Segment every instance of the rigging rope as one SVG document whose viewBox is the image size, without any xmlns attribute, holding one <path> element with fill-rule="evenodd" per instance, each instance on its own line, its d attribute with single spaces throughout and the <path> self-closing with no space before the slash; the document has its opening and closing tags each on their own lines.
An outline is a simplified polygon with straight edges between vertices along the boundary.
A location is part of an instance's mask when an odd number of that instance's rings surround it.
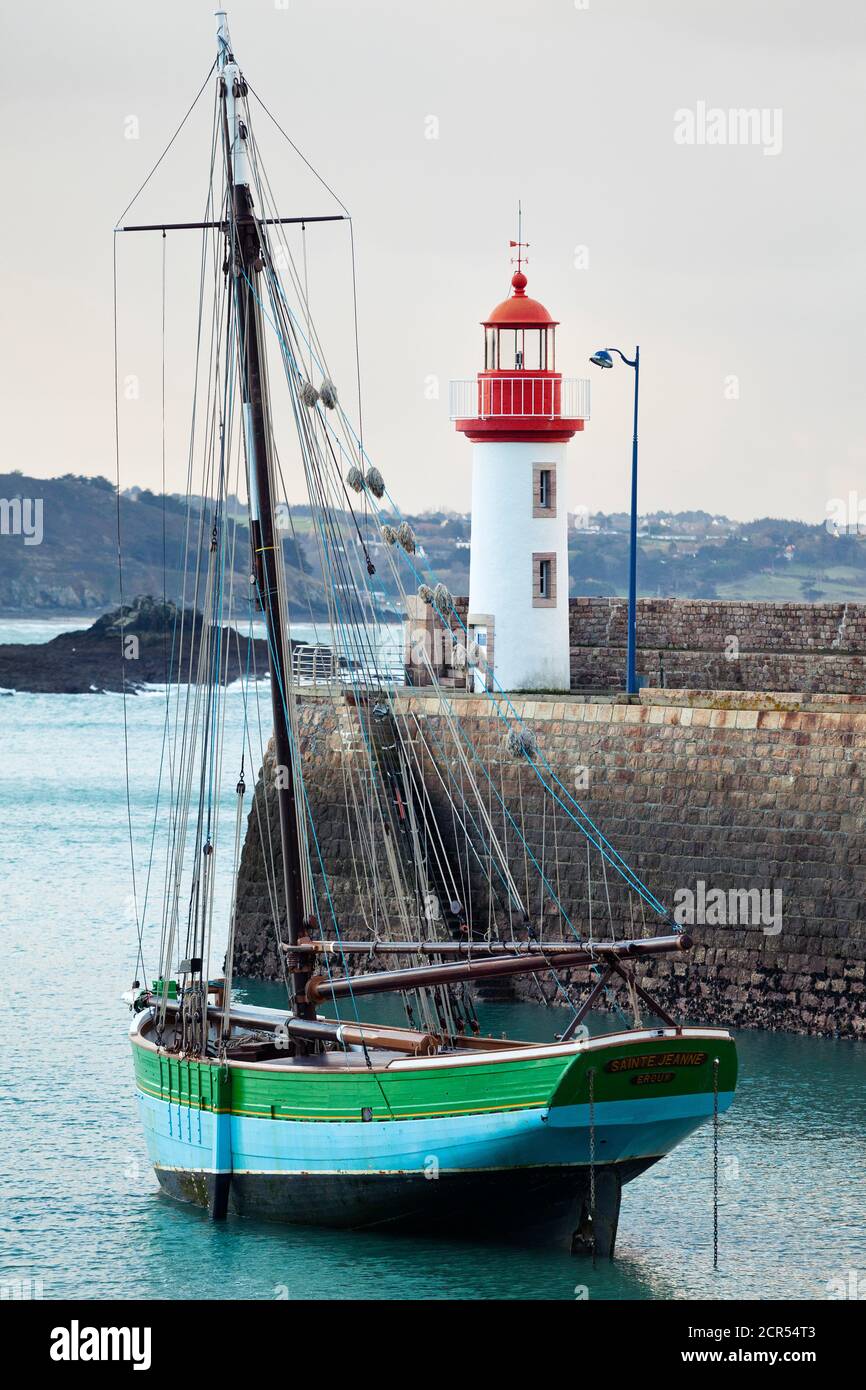
<svg viewBox="0 0 866 1390">
<path fill-rule="evenodd" d="M 116 220 L 115 229 L 119 229 L 126 215 L 135 203 L 174 144 L 203 93 L 217 65 L 217 59 L 214 59 L 201 85 L 176 130 L 133 197 Z"/>
<path fill-rule="evenodd" d="M 125 661 L 123 564 L 122 541 L 120 433 L 119 398 L 117 242 L 113 239 L 113 352 L 114 386 L 115 454 L 116 531 L 119 599 L 120 604 L 119 645 L 121 678 L 126 810 L 131 870 L 132 900 L 138 943 L 135 971 L 140 966 L 144 974 L 143 945 L 143 924 L 138 911 L 135 852 L 132 818 L 129 767 L 129 739 Z"/>
<path fill-rule="evenodd" d="M 495 872 L 505 891 L 505 911 L 515 940 L 514 912 L 543 952 L 546 892 L 577 939 L 581 935 L 564 910 L 557 841 L 557 806 L 601 855 L 609 915 L 612 911 L 605 863 L 658 912 L 666 913 L 562 785 L 508 699 L 485 691 L 508 732 L 514 751 L 529 764 L 553 802 L 553 834 L 557 888 L 546 873 L 547 799 L 545 798 L 540 863 L 528 840 L 522 765 L 518 764 L 519 825 L 506 803 L 504 738 L 485 760 L 494 770 L 497 756 L 499 788 L 441 688 L 434 684 L 449 752 L 441 766 L 431 752 L 436 731 L 427 723 L 428 740 L 415 714 L 399 710 L 373 637 L 376 610 L 368 508 L 381 525 L 383 497 L 401 523 L 387 532 L 397 543 L 384 551 L 399 591 L 406 597 L 397 562 L 403 552 L 417 580 L 415 535 L 400 516 L 364 446 L 354 229 L 349 212 L 358 433 L 339 402 L 310 311 L 306 226 L 302 226 L 303 284 L 300 281 L 281 228 L 288 268 L 306 320 L 306 335 L 289 305 L 273 259 L 267 226 L 259 223 L 267 307 L 243 270 L 223 264 L 220 280 L 220 233 L 202 235 L 181 602 L 175 612 L 156 809 L 167 759 L 171 788 L 160 965 L 167 981 L 180 927 L 184 882 L 189 874 L 186 955 L 201 956 L 205 1006 L 213 927 L 230 649 L 224 630 L 233 617 L 237 517 L 228 515 L 233 458 L 236 466 L 235 496 L 244 453 L 242 431 L 233 432 L 236 384 L 246 327 L 238 300 L 242 279 L 253 297 L 243 296 L 275 333 L 292 409 L 311 514 L 313 543 L 319 551 L 333 651 L 338 657 L 328 687 L 336 693 L 342 672 L 353 686 L 359 757 L 341 761 L 354 881 L 372 948 L 381 922 L 395 908 L 407 943 L 417 924 L 435 937 L 441 920 L 430 901 L 431 892 L 460 905 L 471 928 L 471 856 L 483 866 L 489 887 L 488 936 L 498 929 L 494 913 Z M 350 975 L 340 925 L 311 809 L 298 733 L 298 709 L 290 662 L 277 692 L 287 719 L 299 820 L 300 871 L 305 906 L 323 938 L 326 929 L 314 892 L 314 860 L 322 883 L 345 974 Z M 246 670 L 240 660 L 240 633 L 235 633 L 243 698 L 241 777 L 238 784 L 223 1033 L 228 1026 L 243 808 L 243 757 L 252 737 L 248 708 L 251 672 L 263 761 L 265 748 L 255 667 L 253 588 L 250 591 Z M 427 1023 L 451 1032 L 473 1022 L 464 991 L 453 997 L 446 987 L 416 992 Z M 459 891 L 430 798 L 422 759 L 430 758 L 450 807 L 453 827 L 462 827 L 465 865 L 458 838 Z M 253 798 L 266 865 L 267 888 L 278 939 L 281 931 L 267 776 L 260 797 Z M 165 233 L 163 231 L 162 306 L 163 599 L 167 600 L 165 369 Z M 248 120 L 248 145 L 257 204 L 262 218 L 274 202 Z M 118 562 L 122 604 L 116 252 L 115 252 L 115 432 L 117 453 Z M 428 590 L 436 614 L 452 639 L 451 615 L 466 632 L 450 594 L 442 583 Z M 290 612 L 282 542 L 276 572 L 279 607 L 287 618 L 286 649 L 291 653 Z M 359 693 L 364 686 L 377 689 L 390 723 L 375 732 L 372 701 Z M 216 211 L 213 186 L 219 126 L 215 107 L 207 212 Z M 523 847 L 523 892 L 512 874 L 510 834 Z M 233 248 L 238 242 L 233 201 L 223 198 L 221 216 Z M 143 190 L 182 129 L 214 69 L 121 220 Z M 202 452 L 201 504 L 193 515 L 193 458 Z M 330 194 L 336 196 L 253 91 L 251 94 Z M 538 932 L 528 917 L 534 896 L 530 882 L 530 863 L 539 875 Z M 124 684 L 128 828 L 136 894 Z M 205 329 L 205 288 L 212 268 L 214 305 Z M 201 413 L 198 402 L 200 373 L 207 366 L 207 388 Z M 312 618 L 313 576 L 301 575 Z M 314 360 L 323 372 L 319 391 L 310 390 Z M 363 503 L 363 531 L 349 489 L 359 492 Z M 286 497 L 289 496 L 275 444 L 273 463 Z M 178 667 L 172 726 L 169 675 Z M 134 907 L 141 951 L 144 914 Z M 395 850 L 409 848 L 410 874 Z M 159 1026 L 164 1026 L 168 986 L 163 990 Z M 185 867 L 189 840 L 194 848 L 191 869 Z M 261 362 L 267 397 L 267 350 Z M 547 957 L 556 986 L 569 998 Z M 587 876 L 592 941 L 591 875 Z M 487 744 L 493 743 L 493 722 L 487 722 Z M 245 459 L 247 492 L 250 492 L 250 461 Z M 356 1019 L 360 1023 L 354 993 L 348 993 Z M 392 1113 L 379 1077 L 375 1076 L 387 1109 Z M 301 371 L 306 343 L 310 369 Z M 153 861 L 153 836 L 144 899 Z"/>
</svg>

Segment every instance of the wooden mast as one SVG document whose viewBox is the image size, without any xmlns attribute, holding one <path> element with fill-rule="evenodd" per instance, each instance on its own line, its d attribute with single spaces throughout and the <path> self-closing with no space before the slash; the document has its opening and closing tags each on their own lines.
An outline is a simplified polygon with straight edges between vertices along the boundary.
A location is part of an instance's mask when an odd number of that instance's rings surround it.
<svg viewBox="0 0 866 1390">
<path fill-rule="evenodd" d="M 232 278 L 237 321 L 244 433 L 249 485 L 253 572 L 267 628 L 274 735 L 274 757 L 280 775 L 276 778 L 286 915 L 286 933 L 289 950 L 306 931 L 301 871 L 301 843 L 294 785 L 292 740 L 288 712 L 291 665 L 287 626 L 278 579 L 279 540 L 274 518 L 274 463 L 261 304 L 260 281 L 264 260 L 250 186 L 246 128 L 238 108 L 247 88 L 232 51 L 225 11 L 217 11 L 218 66 L 229 201 L 228 270 Z M 298 1017 L 310 1017 L 313 1011 L 305 996 L 310 972 L 292 956 L 292 1010 Z"/>
</svg>

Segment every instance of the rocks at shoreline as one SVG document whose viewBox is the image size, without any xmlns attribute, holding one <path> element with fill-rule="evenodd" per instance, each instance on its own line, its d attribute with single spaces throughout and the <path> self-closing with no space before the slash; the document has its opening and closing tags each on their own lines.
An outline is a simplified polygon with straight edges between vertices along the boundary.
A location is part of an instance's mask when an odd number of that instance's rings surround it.
<svg viewBox="0 0 866 1390">
<path fill-rule="evenodd" d="M 0 689 L 25 693 L 53 693 L 130 692 L 150 684 L 163 684 L 190 670 L 190 653 L 197 654 L 202 626 L 202 615 L 188 610 L 183 614 L 174 604 L 143 596 L 98 618 L 89 628 L 65 632 L 43 644 L 0 644 Z M 247 661 L 259 676 L 268 673 L 267 642 L 257 639 L 248 658 L 248 639 L 229 626 L 221 628 L 222 670 L 229 683 L 247 672 Z"/>
</svg>

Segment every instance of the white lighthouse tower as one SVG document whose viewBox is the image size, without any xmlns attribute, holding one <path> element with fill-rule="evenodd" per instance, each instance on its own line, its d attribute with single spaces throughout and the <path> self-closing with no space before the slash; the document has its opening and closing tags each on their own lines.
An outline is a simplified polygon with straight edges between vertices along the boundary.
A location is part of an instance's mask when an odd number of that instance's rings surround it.
<svg viewBox="0 0 866 1390">
<path fill-rule="evenodd" d="M 473 444 L 471 549 L 468 629 L 482 656 L 474 679 L 507 690 L 569 690 L 570 684 L 568 533 L 566 458 L 567 444 L 589 416 L 589 382 L 563 378 L 556 369 L 556 322 L 541 303 L 527 296 L 518 243 L 518 268 L 512 279 L 512 294 L 493 310 L 484 324 L 484 368 L 474 381 L 451 382 L 451 418 Z"/>
</svg>

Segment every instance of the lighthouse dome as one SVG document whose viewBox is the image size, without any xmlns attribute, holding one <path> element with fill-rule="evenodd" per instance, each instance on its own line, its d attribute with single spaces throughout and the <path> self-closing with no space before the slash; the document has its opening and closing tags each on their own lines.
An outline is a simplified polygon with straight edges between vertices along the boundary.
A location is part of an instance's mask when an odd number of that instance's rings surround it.
<svg viewBox="0 0 866 1390">
<path fill-rule="evenodd" d="M 527 276 L 519 269 L 513 276 L 511 282 L 514 293 L 495 307 L 487 320 L 483 321 L 485 327 L 528 328 L 547 326 L 555 326 L 556 322 L 542 303 L 526 295 Z"/>
</svg>

